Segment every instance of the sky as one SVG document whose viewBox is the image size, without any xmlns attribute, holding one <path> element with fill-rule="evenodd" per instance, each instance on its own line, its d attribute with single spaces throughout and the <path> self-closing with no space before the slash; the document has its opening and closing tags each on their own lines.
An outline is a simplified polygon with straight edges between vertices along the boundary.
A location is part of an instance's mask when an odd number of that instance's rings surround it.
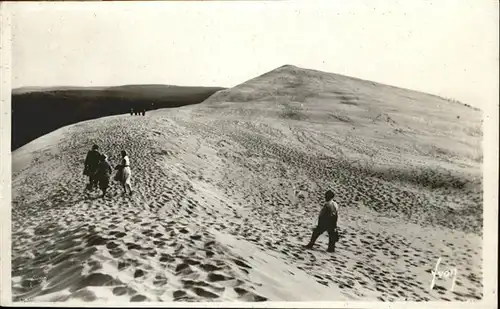
<svg viewBox="0 0 500 309">
<path fill-rule="evenodd" d="M 387 0 L 383 1 L 358 0 L 354 1 L 285 1 L 263 2 L 256 1 L 116 3 L 87 2 L 83 3 L 10 3 L 12 42 L 12 88 L 28 86 L 98 86 L 132 84 L 160 84 L 231 87 L 285 64 L 346 75 L 454 98 L 480 108 L 498 97 L 498 4 L 494 1 L 468 0 L 408 1 Z"/>
</svg>

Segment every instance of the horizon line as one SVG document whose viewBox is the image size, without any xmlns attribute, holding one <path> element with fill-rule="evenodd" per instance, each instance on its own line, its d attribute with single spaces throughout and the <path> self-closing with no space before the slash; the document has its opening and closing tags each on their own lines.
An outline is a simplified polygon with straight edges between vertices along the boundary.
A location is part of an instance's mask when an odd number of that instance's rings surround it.
<svg viewBox="0 0 500 309">
<path fill-rule="evenodd" d="M 448 97 L 425 91 L 408 88 L 361 78 L 317 69 L 306 68 L 291 64 L 283 64 L 269 71 L 260 74 L 252 78 L 246 80 L 233 86 L 228 87 L 224 86 L 204 86 L 182 85 L 155 83 L 150 83 L 144 84 L 136 83 L 112 85 L 90 86 L 61 85 L 49 86 L 24 86 L 13 88 L 11 88 L 11 95 L 14 90 L 19 90 L 23 88 L 39 88 L 43 89 L 58 88 L 108 88 L 130 86 L 159 86 L 182 87 L 192 87 L 215 88 L 229 89 L 245 83 L 251 80 L 280 69 L 287 67 L 291 67 L 299 69 L 320 72 L 327 74 L 331 74 L 365 82 L 374 83 L 384 86 L 429 95 L 449 102 L 461 104 L 477 110 L 484 110 L 481 108 L 464 102 L 453 97 Z"/>
</svg>

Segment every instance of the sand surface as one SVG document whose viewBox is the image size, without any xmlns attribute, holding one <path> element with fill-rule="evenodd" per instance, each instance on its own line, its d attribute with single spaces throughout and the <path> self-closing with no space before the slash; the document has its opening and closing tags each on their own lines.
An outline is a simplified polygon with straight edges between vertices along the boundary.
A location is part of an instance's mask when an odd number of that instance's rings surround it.
<svg viewBox="0 0 500 309">
<path fill-rule="evenodd" d="M 472 301 L 482 299 L 482 269 L 481 116 L 479 112 L 432 96 L 320 72 L 284 67 L 229 90 L 219 92 L 200 105 L 153 111 L 142 117 L 123 115 L 83 122 L 60 129 L 13 152 L 12 257 L 13 301 L 279 301 L 360 300 L 407 301 L 446 300 Z M 109 156 L 113 166 L 119 163 L 119 150 L 126 149 L 131 159 L 133 197 L 125 196 L 114 181 L 108 197 L 101 199 L 98 192 L 84 192 L 86 180 L 82 174 L 84 156 L 94 142 Z M 316 222 L 323 193 L 330 188 L 334 191 L 340 207 L 340 239 L 335 253 L 326 253 L 327 236 L 322 234 L 313 250 L 304 249 Z M 439 271 L 456 268 L 456 280 L 437 278 L 431 291 L 432 272 L 440 258 Z"/>
</svg>

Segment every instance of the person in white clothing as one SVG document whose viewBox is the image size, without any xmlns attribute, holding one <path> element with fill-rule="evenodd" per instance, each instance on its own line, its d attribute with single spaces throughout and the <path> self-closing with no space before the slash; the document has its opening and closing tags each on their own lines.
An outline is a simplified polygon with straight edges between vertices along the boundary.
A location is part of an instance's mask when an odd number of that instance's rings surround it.
<svg viewBox="0 0 500 309">
<path fill-rule="evenodd" d="M 321 210 L 319 215 L 317 227 L 313 231 L 313 233 L 310 241 L 305 247 L 311 250 L 314 245 L 318 237 L 327 230 L 329 237 L 329 243 L 328 247 L 327 252 L 335 252 L 335 245 L 339 237 L 337 228 L 338 212 L 339 208 L 338 204 L 334 200 L 334 195 L 333 191 L 329 190 L 325 194 L 325 199 L 326 201 Z"/>
<path fill-rule="evenodd" d="M 124 191 L 124 194 L 128 193 L 127 192 L 127 187 L 131 196 L 133 193 L 131 186 L 131 177 L 130 160 L 126 152 L 127 151 L 122 150 L 121 153 L 122 159 L 121 164 L 116 167 L 117 170 L 118 168 L 118 173 L 116 177 L 123 187 Z"/>
</svg>

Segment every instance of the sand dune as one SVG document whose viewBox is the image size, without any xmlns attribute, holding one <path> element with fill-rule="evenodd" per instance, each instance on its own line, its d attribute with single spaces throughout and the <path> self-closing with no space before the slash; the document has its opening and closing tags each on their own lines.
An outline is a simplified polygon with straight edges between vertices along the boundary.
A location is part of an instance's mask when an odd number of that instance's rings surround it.
<svg viewBox="0 0 500 309">
<path fill-rule="evenodd" d="M 285 66 L 229 90 L 220 91 L 199 105 L 153 111 L 142 117 L 119 115 L 83 122 L 60 129 L 13 152 L 12 257 L 12 285 L 15 301 L 226 301 L 409 300 L 413 301 L 440 300 L 472 301 L 482 298 L 482 269 L 481 116 L 478 111 L 425 94 L 321 72 Z M 124 196 L 115 182 L 108 198 L 100 199 L 97 192 L 84 193 L 83 156 L 94 142 L 117 163 L 120 150 L 125 149 L 130 153 L 135 193 L 133 197 Z M 330 187 L 341 207 L 339 223 L 341 236 L 335 253 L 326 253 L 327 236 L 321 236 L 313 250 L 304 250 L 316 221 L 323 192 Z M 452 279 L 437 279 L 431 291 L 432 272 L 439 257 L 439 270 L 457 268 L 455 287 L 451 290 Z"/>
</svg>

